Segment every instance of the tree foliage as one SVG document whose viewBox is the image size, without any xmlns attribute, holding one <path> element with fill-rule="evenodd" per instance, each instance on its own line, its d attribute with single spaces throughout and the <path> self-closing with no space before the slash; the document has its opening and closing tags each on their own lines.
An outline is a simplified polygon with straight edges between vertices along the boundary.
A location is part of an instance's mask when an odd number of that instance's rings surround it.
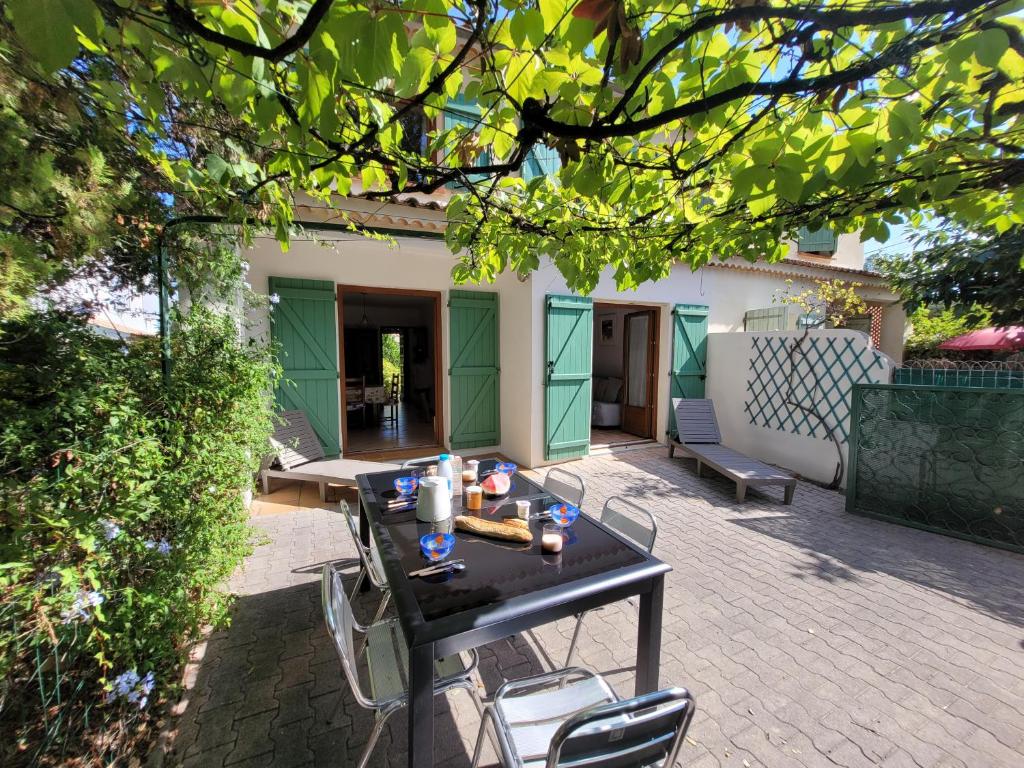
<svg viewBox="0 0 1024 768">
<path fill-rule="evenodd" d="M 772 299 L 777 302 L 797 307 L 808 321 L 807 327 L 829 324 L 833 327 L 841 327 L 853 317 L 864 314 L 867 310 L 866 302 L 857 294 L 856 289 L 862 287 L 862 283 L 834 280 L 814 280 L 814 287 L 795 293 L 792 280 L 787 280 L 785 290 Z"/>
<path fill-rule="evenodd" d="M 908 254 L 879 259 L 878 267 L 902 296 L 910 312 L 933 305 L 942 305 L 956 316 L 965 316 L 974 328 L 978 320 L 983 319 L 1000 326 L 1024 325 L 1024 227 L 1016 227 L 1001 233 L 991 230 L 986 234 L 978 234 L 956 226 L 947 226 L 928 236 L 927 244 Z"/>
<path fill-rule="evenodd" d="M 85 49 L 111 63 L 114 77 L 92 83 L 96 98 L 146 131 L 167 181 L 205 210 L 273 226 L 286 242 L 297 190 L 331 203 L 331 192 L 385 201 L 400 193 L 431 193 L 453 184 L 460 188 L 449 206 L 448 242 L 460 254 L 455 279 L 490 279 L 504 269 L 527 273 L 549 254 L 573 288 L 588 291 L 608 266 L 622 289 L 665 275 L 676 260 L 696 266 L 718 257 L 782 257 L 781 238 L 801 226 L 823 224 L 884 240 L 890 227 L 932 210 L 965 224 L 1007 230 L 1024 219 L 1020 123 L 1024 100 L 1024 36 L 1018 0 L 861 0 L 693 3 L 650 0 L 282 0 L 214 3 L 195 0 L 42 0 L 60 23 L 40 24 L 39 0 L 10 0 L 6 8 L 21 39 L 46 72 L 64 69 Z M 524 179 L 523 169 L 540 153 L 558 159 L 558 172 Z M 472 120 L 443 120 L 459 95 L 475 105 Z M 163 149 L 184 136 L 197 151 L 181 157 Z M 424 143 L 407 135 L 422 113 L 428 126 Z M 225 141 L 218 151 L 206 138 L 214 129 Z"/>
<path fill-rule="evenodd" d="M 981 307 L 973 307 L 970 312 L 957 312 L 953 308 L 927 307 L 921 306 L 910 317 L 912 332 L 905 345 L 905 350 L 908 356 L 923 357 L 937 352 L 937 348 L 942 342 L 980 328 L 990 327 L 991 321 L 991 312 Z"/>
<path fill-rule="evenodd" d="M 23 71 L 18 62 L 25 56 L 4 25 L 0 24 L 0 171 L 3 175 L 3 187 L 0 191 L 0 318 L 26 312 L 29 297 L 47 294 L 76 278 L 95 278 L 112 287 L 140 287 L 152 272 L 152 241 L 156 226 L 166 215 L 159 198 L 160 181 L 147 157 L 136 151 L 131 137 L 123 128 L 123 121 L 109 119 L 83 83 L 83 79 L 108 79 L 111 67 L 94 58 L 83 58 L 55 79 L 44 79 Z"/>
</svg>

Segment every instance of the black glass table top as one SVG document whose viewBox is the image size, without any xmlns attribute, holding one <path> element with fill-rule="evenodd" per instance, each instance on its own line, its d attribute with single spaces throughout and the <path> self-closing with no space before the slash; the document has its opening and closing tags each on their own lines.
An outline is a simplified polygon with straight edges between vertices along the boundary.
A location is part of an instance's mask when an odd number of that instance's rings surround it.
<svg viewBox="0 0 1024 768">
<path fill-rule="evenodd" d="M 420 552 L 419 539 L 425 534 L 440 531 L 453 531 L 457 541 L 448 559 L 464 559 L 466 567 L 464 571 L 433 577 L 415 577 L 407 580 L 408 587 L 415 599 L 423 619 L 427 621 L 481 608 L 532 593 L 559 587 L 570 582 L 645 563 L 649 558 L 621 540 L 598 523 L 582 514 L 563 534 L 563 551 L 557 555 L 543 554 L 541 548 L 541 528 L 547 520 L 534 518 L 529 522 L 534 541 L 529 544 L 496 540 L 453 529 L 452 520 L 434 524 L 416 521 L 414 510 L 383 515 L 383 522 L 390 540 L 389 555 L 405 575 L 429 564 Z M 516 504 L 512 497 L 485 505 L 480 512 L 469 512 L 456 507 L 452 515 L 467 514 L 497 521 L 516 515 Z M 531 499 L 531 515 L 537 515 L 558 499 L 543 493 Z"/>
</svg>

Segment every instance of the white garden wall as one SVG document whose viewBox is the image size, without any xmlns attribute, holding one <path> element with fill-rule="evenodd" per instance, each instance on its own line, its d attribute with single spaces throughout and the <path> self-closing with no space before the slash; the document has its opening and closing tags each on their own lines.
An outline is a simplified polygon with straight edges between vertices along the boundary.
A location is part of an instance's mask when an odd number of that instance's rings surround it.
<svg viewBox="0 0 1024 768">
<path fill-rule="evenodd" d="M 807 478 L 826 483 L 834 478 L 839 454 L 819 422 L 786 403 L 790 365 L 787 354 L 803 331 L 748 333 L 713 333 L 708 336 L 707 396 L 714 400 L 724 444 L 754 457 L 792 470 Z M 844 465 L 847 460 L 847 435 L 849 427 L 850 392 L 853 382 L 889 382 L 894 364 L 888 356 L 869 347 L 867 335 L 856 331 L 812 330 L 803 346 L 808 357 L 795 359 L 793 400 L 819 410 L 841 441 Z M 813 372 L 822 386 L 815 387 Z"/>
</svg>

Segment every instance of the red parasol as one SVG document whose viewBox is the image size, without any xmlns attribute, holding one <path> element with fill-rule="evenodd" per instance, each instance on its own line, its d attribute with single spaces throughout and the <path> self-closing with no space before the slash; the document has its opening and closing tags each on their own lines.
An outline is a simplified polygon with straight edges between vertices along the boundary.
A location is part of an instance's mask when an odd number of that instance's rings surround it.
<svg viewBox="0 0 1024 768">
<path fill-rule="evenodd" d="M 963 352 L 976 351 L 1012 351 L 1024 349 L 1024 327 L 1016 326 L 1011 326 L 1000 328 L 988 328 L 976 330 L 948 340 L 939 345 L 938 349 Z"/>
</svg>

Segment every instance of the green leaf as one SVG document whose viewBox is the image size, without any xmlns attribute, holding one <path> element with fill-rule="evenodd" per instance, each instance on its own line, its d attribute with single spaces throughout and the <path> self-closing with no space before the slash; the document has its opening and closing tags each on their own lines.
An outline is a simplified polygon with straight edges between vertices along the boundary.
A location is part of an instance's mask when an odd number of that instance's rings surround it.
<svg viewBox="0 0 1024 768">
<path fill-rule="evenodd" d="M 775 188 L 778 195 L 784 199 L 794 203 L 799 202 L 803 188 L 803 175 L 781 164 L 776 166 L 775 171 Z"/>
<path fill-rule="evenodd" d="M 216 181 L 220 182 L 229 170 L 229 166 L 226 160 L 219 155 L 212 154 L 207 157 L 206 164 L 206 168 L 208 175 Z"/>
<path fill-rule="evenodd" d="M 987 67 L 996 68 L 1009 46 L 1009 38 L 1004 30 L 996 28 L 992 28 L 984 31 L 975 37 L 975 57 L 979 63 Z"/>
<path fill-rule="evenodd" d="M 399 76 L 396 81 L 395 90 L 397 97 L 409 97 L 422 91 L 429 79 L 434 65 L 434 55 L 431 51 L 418 47 L 413 47 L 404 58 Z"/>
<path fill-rule="evenodd" d="M 68 6 L 75 0 L 9 0 L 8 4 L 15 30 L 21 42 L 49 75 L 71 63 L 80 48 L 75 29 L 75 17 L 82 15 Z"/>
<path fill-rule="evenodd" d="M 904 100 L 895 103 L 889 111 L 889 128 L 890 136 L 896 140 L 902 139 L 917 140 L 921 137 L 921 123 L 922 119 L 920 110 L 916 103 Z"/>
</svg>

